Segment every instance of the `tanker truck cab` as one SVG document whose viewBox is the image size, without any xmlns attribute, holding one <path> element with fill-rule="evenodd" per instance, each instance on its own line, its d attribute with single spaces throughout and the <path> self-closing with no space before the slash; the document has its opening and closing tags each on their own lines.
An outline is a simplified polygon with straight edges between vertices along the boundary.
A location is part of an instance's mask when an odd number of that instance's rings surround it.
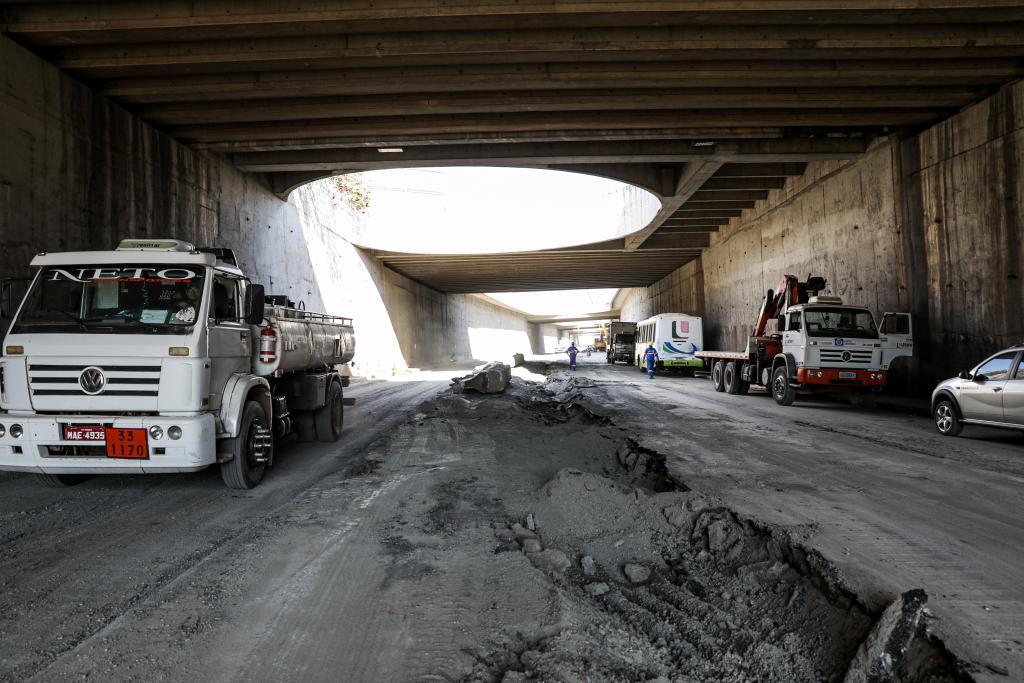
<svg viewBox="0 0 1024 683">
<path fill-rule="evenodd" d="M 220 463 L 225 483 L 238 489 L 255 487 L 273 461 L 274 436 L 284 436 L 299 423 L 288 407 L 288 395 L 275 396 L 275 386 L 306 384 L 277 367 L 265 374 L 259 350 L 263 330 L 274 328 L 274 319 L 267 319 L 263 287 L 249 282 L 227 249 L 199 249 L 179 240 L 125 240 L 115 250 L 40 254 L 30 264 L 38 270 L 5 338 L 0 366 L 0 424 L 0 470 L 35 472 L 51 485 L 75 484 L 86 475 L 110 473 L 192 472 Z M 323 396 L 306 401 L 310 424 L 328 399 L 341 401 L 340 388 L 348 382 L 331 364 L 349 362 L 353 348 L 351 324 L 324 315 L 317 330 L 296 315 L 303 337 L 328 334 L 348 342 L 337 344 L 337 354 L 306 356 L 300 373 L 325 386 Z M 341 423 L 323 431 L 337 439 Z"/>
</svg>

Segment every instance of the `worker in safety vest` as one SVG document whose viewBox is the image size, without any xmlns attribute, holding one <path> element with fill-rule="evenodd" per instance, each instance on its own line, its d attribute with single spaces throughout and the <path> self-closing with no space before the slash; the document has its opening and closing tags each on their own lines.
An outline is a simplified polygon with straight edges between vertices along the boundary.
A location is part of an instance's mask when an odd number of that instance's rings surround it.
<svg viewBox="0 0 1024 683">
<path fill-rule="evenodd" d="M 569 357 L 569 361 L 570 369 L 575 370 L 576 368 L 576 361 L 578 352 L 578 348 L 576 347 L 574 342 L 571 342 L 569 348 L 567 349 L 567 353 Z"/>
<path fill-rule="evenodd" d="M 649 343 L 648 347 L 644 353 L 644 360 L 647 368 L 649 379 L 653 379 L 655 372 L 655 364 L 659 357 L 653 343 Z"/>
</svg>

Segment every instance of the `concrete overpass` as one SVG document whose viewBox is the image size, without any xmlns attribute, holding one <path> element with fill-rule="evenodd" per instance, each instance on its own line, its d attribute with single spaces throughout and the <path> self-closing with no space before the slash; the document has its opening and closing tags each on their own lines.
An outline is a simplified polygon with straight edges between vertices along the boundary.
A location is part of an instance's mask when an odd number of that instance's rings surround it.
<svg viewBox="0 0 1024 683">
<path fill-rule="evenodd" d="M 805 163 L 858 158 L 878 136 L 910 134 L 947 117 L 1024 73 L 1024 11 L 1014 2 L 771 1 L 767 2 L 617 2 L 379 3 L 342 8 L 262 0 L 233 5 L 144 0 L 139 2 L 0 2 L 2 33 L 190 148 L 226 155 L 237 169 L 258 177 L 282 197 L 310 179 L 351 171 L 417 166 L 494 165 L 563 169 L 621 179 L 656 193 L 663 205 L 652 223 L 620 242 L 531 254 L 504 260 L 482 257 L 464 269 L 464 258 L 379 254 L 385 265 L 444 292 L 566 287 L 570 278 L 581 286 L 650 285 L 697 256 L 719 228 L 805 170 Z"/>
<path fill-rule="evenodd" d="M 0 473 L 4 589 L 1 599 L 0 678 L 371 680 L 545 678 L 841 680 L 862 643 L 886 642 L 882 611 L 922 587 L 931 616 L 907 602 L 899 625 L 921 616 L 904 680 L 1024 680 L 1020 439 L 1016 430 L 970 429 L 957 441 L 938 435 L 928 418 L 810 401 L 785 409 L 762 397 L 716 394 L 704 380 L 645 378 L 633 369 L 585 358 L 578 383 L 518 384 L 508 395 L 471 398 L 447 393 L 448 379 L 480 360 L 548 350 L 561 333 L 556 317 L 530 317 L 472 292 L 622 286 L 611 308 L 627 321 L 675 310 L 704 316 L 706 346 L 741 349 L 760 299 L 783 273 L 824 275 L 833 293 L 873 309 L 912 312 L 916 352 L 899 405 L 914 407 L 942 379 L 1024 338 L 1024 40 L 1022 3 L 1005 0 L 724 0 L 444 3 L 391 0 L 347 4 L 246 1 L 0 2 L 0 277 L 23 276 L 39 251 L 107 249 L 124 237 L 167 237 L 232 248 L 252 279 L 313 309 L 354 316 L 358 339 L 353 396 L 341 444 L 284 443 L 263 487 L 228 497 L 204 474 L 104 478 L 70 491 L 42 491 L 17 474 Z M 426 255 L 362 251 L 338 235 L 347 215 L 318 177 L 362 169 L 455 164 L 551 168 L 617 178 L 654 192 L 659 204 L 649 224 L 621 240 L 525 254 Z M 640 562 L 653 580 L 639 588 L 626 565 Z M 539 520 L 539 540 L 506 525 Z M 588 552 L 598 576 L 584 579 Z"/>
</svg>

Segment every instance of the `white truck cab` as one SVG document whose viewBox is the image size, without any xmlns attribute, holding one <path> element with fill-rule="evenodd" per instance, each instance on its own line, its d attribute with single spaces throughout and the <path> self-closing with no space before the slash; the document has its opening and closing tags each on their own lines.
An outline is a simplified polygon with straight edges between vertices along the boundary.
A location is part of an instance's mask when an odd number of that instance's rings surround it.
<svg viewBox="0 0 1024 683">
<path fill-rule="evenodd" d="M 220 463 L 227 485 L 242 488 L 255 487 L 273 460 L 273 439 L 305 424 L 332 440 L 340 434 L 341 390 L 349 381 L 335 366 L 349 362 L 355 349 L 350 320 L 324 316 L 308 320 L 306 313 L 283 307 L 266 308 L 263 287 L 249 282 L 227 249 L 200 250 L 178 240 L 124 240 L 116 250 L 39 254 L 30 264 L 38 271 L 7 332 L 0 365 L 0 470 L 36 472 L 53 485 L 76 483 L 83 475 L 105 473 L 190 472 Z"/>
<path fill-rule="evenodd" d="M 782 322 L 782 352 L 795 363 L 795 378 L 800 384 L 833 386 L 846 385 L 872 388 L 886 385 L 888 369 L 895 358 L 914 354 L 909 313 L 886 313 L 883 319 L 883 329 L 890 329 L 891 333 L 881 334 L 869 309 L 844 305 L 839 297 L 814 296 L 807 303 L 788 307 Z"/>
</svg>

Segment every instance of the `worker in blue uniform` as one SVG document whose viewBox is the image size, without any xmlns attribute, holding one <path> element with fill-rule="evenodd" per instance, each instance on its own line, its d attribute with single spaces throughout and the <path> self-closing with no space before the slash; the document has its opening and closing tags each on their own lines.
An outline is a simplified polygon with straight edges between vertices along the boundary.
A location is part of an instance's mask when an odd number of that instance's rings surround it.
<svg viewBox="0 0 1024 683">
<path fill-rule="evenodd" d="M 576 369 L 576 365 L 578 350 L 574 342 L 571 342 L 569 348 L 567 349 L 567 353 L 569 357 L 569 363 L 570 369 L 574 370 Z"/>
<path fill-rule="evenodd" d="M 659 357 L 653 343 L 650 343 L 644 354 L 644 360 L 647 368 L 649 379 L 654 379 L 656 361 L 657 361 Z"/>
</svg>

